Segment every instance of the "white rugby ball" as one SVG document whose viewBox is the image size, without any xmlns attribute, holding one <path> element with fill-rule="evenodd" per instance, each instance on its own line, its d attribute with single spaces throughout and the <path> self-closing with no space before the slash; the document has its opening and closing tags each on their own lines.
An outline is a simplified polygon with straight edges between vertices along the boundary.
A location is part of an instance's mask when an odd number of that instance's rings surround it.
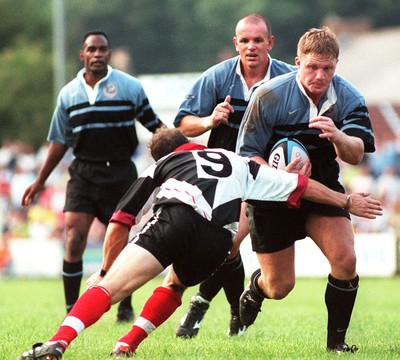
<svg viewBox="0 0 400 360">
<path fill-rule="evenodd" d="M 302 143 L 297 140 L 293 138 L 283 138 L 275 144 L 271 150 L 268 160 L 269 165 L 274 168 L 283 170 L 294 158 L 299 157 L 301 159 L 299 163 L 295 169 L 297 170 L 301 169 L 305 161 L 310 159 L 309 155 L 307 150 Z"/>
</svg>

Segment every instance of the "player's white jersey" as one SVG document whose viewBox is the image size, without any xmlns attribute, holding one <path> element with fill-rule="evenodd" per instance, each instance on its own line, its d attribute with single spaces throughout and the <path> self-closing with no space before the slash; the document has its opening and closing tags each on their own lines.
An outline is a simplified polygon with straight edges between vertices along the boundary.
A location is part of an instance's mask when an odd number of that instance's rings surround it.
<svg viewBox="0 0 400 360">
<path fill-rule="evenodd" d="M 238 224 L 242 200 L 248 201 L 257 200 L 286 202 L 289 207 L 299 207 L 302 193 L 304 192 L 308 181 L 307 177 L 273 169 L 266 165 L 260 165 L 249 159 L 223 149 L 207 149 L 191 151 L 182 151 L 189 144 L 185 144 L 147 169 L 132 186 L 121 200 L 111 220 L 121 222 L 129 226 L 136 225 L 150 201 L 154 203 L 155 210 L 160 207 L 176 204 L 185 204 L 191 207 L 203 217 L 216 224 L 235 232 Z"/>
</svg>

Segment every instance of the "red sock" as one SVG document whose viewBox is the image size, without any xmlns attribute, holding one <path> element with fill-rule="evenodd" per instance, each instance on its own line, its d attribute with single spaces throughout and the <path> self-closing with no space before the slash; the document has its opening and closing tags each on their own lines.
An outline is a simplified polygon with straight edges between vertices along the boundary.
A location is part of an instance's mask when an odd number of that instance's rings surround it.
<svg viewBox="0 0 400 360">
<path fill-rule="evenodd" d="M 117 342 L 123 342 L 129 345 L 132 351 L 135 351 L 141 342 L 153 331 L 171 316 L 174 312 L 182 303 L 181 296 L 169 288 L 163 287 L 157 287 L 145 304 L 141 313 L 130 331 Z"/>
<path fill-rule="evenodd" d="M 49 341 L 57 341 L 61 340 L 66 341 L 68 344 L 74 339 L 86 328 L 90 326 L 100 319 L 102 315 L 110 309 L 111 305 L 111 295 L 105 288 L 98 286 L 94 286 L 85 291 L 68 314 L 54 336 Z"/>
</svg>

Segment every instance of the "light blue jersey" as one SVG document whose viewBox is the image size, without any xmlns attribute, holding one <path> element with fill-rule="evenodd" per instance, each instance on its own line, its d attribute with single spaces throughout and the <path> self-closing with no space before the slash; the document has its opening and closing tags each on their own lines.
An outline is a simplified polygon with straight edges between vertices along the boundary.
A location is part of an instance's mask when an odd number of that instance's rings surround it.
<svg viewBox="0 0 400 360">
<path fill-rule="evenodd" d="M 66 145 L 73 148 L 75 156 L 81 160 L 94 161 L 125 161 L 130 159 L 138 144 L 135 123 L 135 118 L 150 131 L 154 132 L 162 123 L 151 107 L 143 88 L 139 80 L 118 70 L 112 69 L 109 65 L 107 76 L 101 80 L 92 88 L 84 81 L 84 68 L 80 71 L 75 79 L 62 88 L 58 97 L 49 132 L 48 141 Z"/>
<path fill-rule="evenodd" d="M 357 89 L 339 75 L 334 76 L 330 87 L 322 100 L 318 109 L 304 93 L 298 82 L 296 72 L 280 76 L 265 83 L 255 91 L 250 102 L 239 131 L 237 150 L 242 156 L 261 156 L 266 160 L 273 145 L 283 137 L 293 137 L 300 141 L 307 149 L 310 155 L 312 166 L 312 178 L 330 187 L 335 187 L 338 181 L 339 167 L 335 160 L 337 156 L 333 144 L 328 140 L 319 138 L 320 130 L 308 128 L 310 118 L 320 115 L 327 116 L 333 120 L 337 128 L 350 136 L 356 136 L 364 141 L 365 152 L 374 152 L 374 137 L 368 111 L 364 99 Z"/>
<path fill-rule="evenodd" d="M 234 109 L 234 113 L 230 114 L 227 124 L 222 123 L 211 131 L 208 143 L 208 148 L 222 148 L 233 151 L 235 150 L 238 132 L 243 116 L 248 104 L 248 99 L 245 95 L 244 88 L 240 74 L 238 72 L 238 64 L 241 58 L 238 55 L 213 66 L 204 72 L 187 94 L 185 99 L 181 105 L 174 121 L 174 126 L 178 127 L 183 117 L 187 115 L 194 115 L 200 117 L 210 116 L 217 104 L 223 102 L 229 94 L 231 97 L 231 104 Z M 287 73 L 296 69 L 295 67 L 270 57 L 270 65 L 265 80 L 266 81 L 279 75 Z"/>
</svg>

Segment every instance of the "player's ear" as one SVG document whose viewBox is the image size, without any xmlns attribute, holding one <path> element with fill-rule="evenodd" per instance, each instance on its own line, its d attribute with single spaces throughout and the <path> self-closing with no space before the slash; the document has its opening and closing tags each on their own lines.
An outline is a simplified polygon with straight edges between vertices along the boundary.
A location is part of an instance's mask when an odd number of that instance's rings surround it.
<svg viewBox="0 0 400 360">
<path fill-rule="evenodd" d="M 271 51 L 274 45 L 275 41 L 275 39 L 273 35 L 271 35 L 270 37 L 269 35 L 269 40 L 268 51 Z"/>
<path fill-rule="evenodd" d="M 235 46 L 235 49 L 238 53 L 238 41 L 236 36 L 233 37 L 233 42 Z"/>
<path fill-rule="evenodd" d="M 300 59 L 297 55 L 295 58 L 295 65 L 298 67 L 300 67 Z"/>
</svg>

